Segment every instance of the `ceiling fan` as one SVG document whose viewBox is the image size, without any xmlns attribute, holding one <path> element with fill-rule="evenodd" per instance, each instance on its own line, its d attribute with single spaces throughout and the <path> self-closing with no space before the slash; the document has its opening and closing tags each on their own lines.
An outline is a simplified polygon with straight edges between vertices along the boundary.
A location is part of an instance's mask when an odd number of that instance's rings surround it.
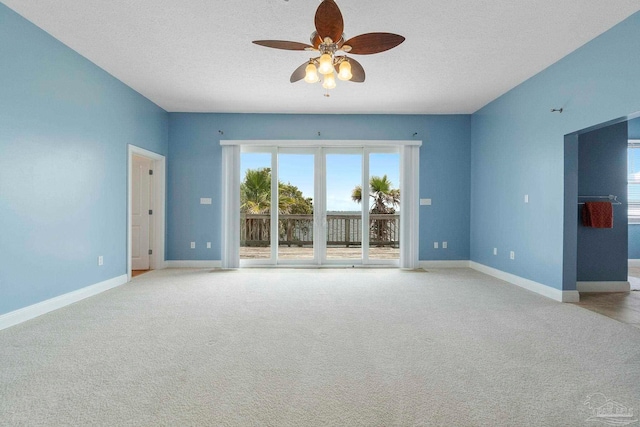
<svg viewBox="0 0 640 427">
<path fill-rule="evenodd" d="M 290 41 L 270 40 L 257 40 L 252 43 L 271 48 L 299 51 L 310 51 L 319 52 L 320 56 L 312 58 L 303 64 L 294 71 L 290 78 L 291 84 L 304 78 L 307 83 L 317 83 L 320 79 L 319 74 L 323 74 L 323 87 L 328 90 L 336 86 L 334 70 L 340 80 L 356 82 L 365 82 L 365 72 L 361 64 L 352 58 L 345 55 L 335 55 L 340 51 L 351 54 L 365 55 L 379 53 L 394 48 L 403 42 L 406 38 L 396 34 L 379 32 L 362 34 L 346 40 L 343 32 L 344 26 L 343 18 L 340 9 L 334 0 L 323 0 L 316 11 L 315 18 L 315 25 L 316 29 L 311 35 L 309 44 Z"/>
</svg>

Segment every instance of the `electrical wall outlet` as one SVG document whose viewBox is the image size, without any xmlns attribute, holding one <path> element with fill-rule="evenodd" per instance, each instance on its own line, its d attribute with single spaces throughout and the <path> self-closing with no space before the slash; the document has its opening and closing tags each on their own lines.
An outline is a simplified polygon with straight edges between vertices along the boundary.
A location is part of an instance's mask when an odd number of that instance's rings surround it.
<svg viewBox="0 0 640 427">
<path fill-rule="evenodd" d="M 207 246 L 205 246 L 209 249 L 211 249 L 211 242 L 207 242 Z"/>
<path fill-rule="evenodd" d="M 529 203 L 529 196 L 530 195 L 526 194 L 524 196 L 524 203 Z"/>
<path fill-rule="evenodd" d="M 98 266 L 103 266 L 104 263 L 103 256 L 98 256 Z"/>
<path fill-rule="evenodd" d="M 445 241 L 442 242 L 442 247 L 443 249 L 447 249 L 448 247 L 448 243 Z"/>
<path fill-rule="evenodd" d="M 510 259 L 513 260 L 515 259 L 515 253 L 514 251 L 510 251 Z"/>
<path fill-rule="evenodd" d="M 196 243 L 195 242 L 191 242 L 190 246 L 192 248 L 190 249 L 195 249 L 196 245 L 195 247 Z"/>
<path fill-rule="evenodd" d="M 434 242 L 434 249 L 438 249 L 439 248 L 439 244 L 438 242 Z"/>
<path fill-rule="evenodd" d="M 497 255 L 498 251 L 497 248 L 493 248 L 493 255 Z"/>
</svg>

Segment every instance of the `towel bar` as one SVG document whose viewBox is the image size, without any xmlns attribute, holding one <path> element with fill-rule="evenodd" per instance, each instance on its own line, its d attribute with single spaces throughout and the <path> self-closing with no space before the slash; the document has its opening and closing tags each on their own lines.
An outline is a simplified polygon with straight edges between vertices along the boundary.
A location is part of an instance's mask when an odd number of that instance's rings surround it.
<svg viewBox="0 0 640 427">
<path fill-rule="evenodd" d="M 617 200 L 617 196 L 613 195 L 609 194 L 611 195 L 601 196 L 603 195 L 595 196 L 579 195 L 578 198 L 600 199 L 607 199 L 611 201 L 612 205 L 619 205 L 623 204 L 621 202 Z M 578 205 L 582 205 L 586 202 L 578 202 Z"/>
</svg>

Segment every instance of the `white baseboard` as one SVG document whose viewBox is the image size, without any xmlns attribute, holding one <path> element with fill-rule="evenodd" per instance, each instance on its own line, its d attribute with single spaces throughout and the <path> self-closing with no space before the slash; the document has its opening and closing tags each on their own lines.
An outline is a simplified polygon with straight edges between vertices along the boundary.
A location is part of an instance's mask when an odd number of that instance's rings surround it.
<svg viewBox="0 0 640 427">
<path fill-rule="evenodd" d="M 630 292 L 630 283 L 627 281 L 577 281 L 577 290 L 580 292 Z"/>
<path fill-rule="evenodd" d="M 628 267 L 640 267 L 640 259 L 628 259 Z"/>
<path fill-rule="evenodd" d="M 471 261 L 469 263 L 470 268 L 497 278 L 552 299 L 561 302 L 579 302 L 579 291 L 564 291 L 518 276 L 478 263 Z"/>
<path fill-rule="evenodd" d="M 419 268 L 427 269 L 432 268 L 430 269 L 449 268 L 469 268 L 469 262 L 471 261 L 465 260 L 442 260 L 440 261 L 419 261 Z"/>
<path fill-rule="evenodd" d="M 166 260 L 165 264 L 167 268 L 221 268 L 222 264 L 220 260 L 208 260 L 204 261 L 200 260 Z"/>
<path fill-rule="evenodd" d="M 5 314 L 0 317 L 0 330 L 5 329 L 18 324 L 66 306 L 124 284 L 129 280 L 126 274 L 61 295 Z"/>
</svg>

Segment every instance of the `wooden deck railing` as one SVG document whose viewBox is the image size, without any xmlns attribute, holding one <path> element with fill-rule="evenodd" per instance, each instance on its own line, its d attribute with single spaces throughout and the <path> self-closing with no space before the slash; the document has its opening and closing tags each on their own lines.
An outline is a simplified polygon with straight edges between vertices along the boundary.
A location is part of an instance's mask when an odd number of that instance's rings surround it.
<svg viewBox="0 0 640 427">
<path fill-rule="evenodd" d="M 334 247 L 356 247 L 362 245 L 362 219 L 360 215 L 348 214 L 327 214 L 327 245 Z M 311 246 L 313 242 L 313 215 L 292 215 L 280 214 L 278 218 L 279 245 L 294 246 Z M 370 246 L 384 246 L 399 247 L 399 214 L 369 214 L 369 234 Z M 241 246 L 268 246 L 270 242 L 270 214 L 243 214 L 241 216 Z"/>
</svg>

